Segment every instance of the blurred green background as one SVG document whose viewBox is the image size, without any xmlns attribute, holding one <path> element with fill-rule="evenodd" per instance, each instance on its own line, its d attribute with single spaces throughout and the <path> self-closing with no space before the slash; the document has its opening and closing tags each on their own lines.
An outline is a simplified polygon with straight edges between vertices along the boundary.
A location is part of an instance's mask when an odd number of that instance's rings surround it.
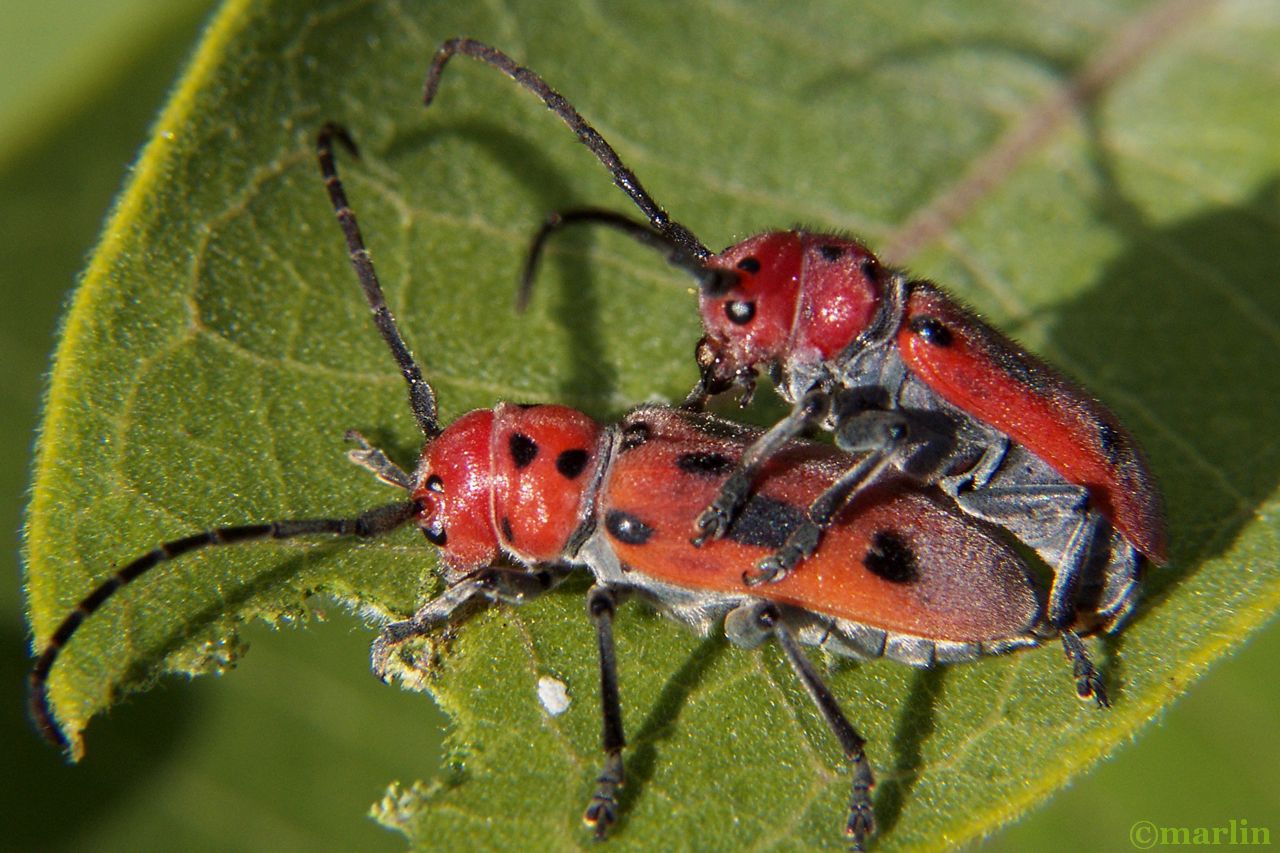
<svg viewBox="0 0 1280 853">
<path fill-rule="evenodd" d="M 0 46 L 0 236 L 0 392 L 5 402 L 0 419 L 7 453 L 0 457 L 0 535 L 12 569 L 3 575 L 0 670 L 8 687 L 2 713 L 10 755 L 0 813 L 0 848 L 13 850 L 110 849 L 396 850 L 403 843 L 361 816 L 391 780 L 414 781 L 425 756 L 438 756 L 442 719 L 430 701 L 379 685 L 367 672 L 368 630 L 338 611 L 304 631 L 247 630 L 253 650 L 229 676 L 188 683 L 172 681 L 123 705 L 90 728 L 88 760 L 72 768 L 36 738 L 25 721 L 22 684 L 27 656 L 18 564 L 18 536 L 43 379 L 63 302 L 82 267 L 107 209 L 212 6 L 208 0 L 4 1 Z M 1280 702 L 1280 631 L 1273 626 L 1236 657 L 1223 663 L 1136 743 L 1018 824 L 986 841 L 987 850 L 1130 849 L 1129 828 L 1140 819 L 1163 825 L 1217 826 L 1234 818 L 1269 827 L 1280 844 L 1280 739 L 1274 726 Z"/>
</svg>

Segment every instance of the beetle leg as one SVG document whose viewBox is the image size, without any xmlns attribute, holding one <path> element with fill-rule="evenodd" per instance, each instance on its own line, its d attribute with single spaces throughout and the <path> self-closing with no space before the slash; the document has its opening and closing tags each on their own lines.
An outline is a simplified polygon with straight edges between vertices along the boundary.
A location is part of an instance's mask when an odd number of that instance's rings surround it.
<svg viewBox="0 0 1280 853">
<path fill-rule="evenodd" d="M 583 816 L 584 823 L 593 829 L 597 839 L 603 839 L 609 829 L 617 820 L 617 793 L 625 781 L 621 752 L 625 745 L 618 685 L 616 660 L 612 627 L 616 601 L 613 591 L 606 586 L 596 585 L 588 592 L 587 609 L 596 629 L 600 661 L 602 717 L 602 744 L 606 759 L 597 780 L 597 787 Z"/>
<path fill-rule="evenodd" d="M 837 443 L 846 449 L 869 450 L 857 464 L 847 470 L 810 505 L 805 521 L 790 533 L 782 548 L 758 564 L 753 571 L 744 573 L 744 582 L 750 586 L 781 581 L 801 562 L 817 550 L 822 534 L 840 511 L 856 493 L 876 481 L 885 468 L 895 461 L 899 452 L 906 444 L 909 432 L 907 418 L 896 412 L 868 411 L 841 425 L 837 434 Z"/>
<path fill-rule="evenodd" d="M 344 436 L 344 440 L 358 445 L 357 449 L 349 450 L 346 455 L 349 461 L 371 472 L 384 483 L 409 491 L 413 490 L 413 481 L 410 475 L 389 459 L 382 450 L 371 445 L 359 431 L 353 429 L 347 431 Z"/>
<path fill-rule="evenodd" d="M 939 485 L 954 498 L 965 512 L 1003 527 L 1034 550 L 1055 572 L 1046 605 L 1046 622 L 1060 633 L 1065 653 L 1072 662 L 1078 697 L 1094 699 L 1101 708 L 1109 705 L 1104 684 L 1073 627 L 1083 618 L 1090 623 L 1095 615 L 1114 626 L 1132 606 L 1140 563 L 1129 546 L 1117 539 L 1103 517 L 1090 507 L 1088 488 L 1063 481 L 1058 474 L 1019 445 L 1003 442 L 991 446 L 970 472 L 942 480 Z M 1100 602 L 1084 601 L 1081 595 L 1093 584 L 1102 598 Z"/>
<path fill-rule="evenodd" d="M 410 619 L 386 624 L 372 645 L 371 654 L 371 669 L 380 680 L 387 681 L 389 659 L 395 647 L 411 639 L 429 634 L 434 630 L 451 622 L 462 609 L 476 602 L 520 604 L 554 587 L 568 574 L 567 567 L 541 567 L 535 571 L 507 568 L 484 568 L 448 588 L 438 596 L 425 603 Z"/>
<path fill-rule="evenodd" d="M 852 765 L 852 778 L 848 820 L 845 829 L 854 850 L 864 850 L 866 839 L 874 832 L 874 813 L 869 792 L 874 785 L 874 777 L 864 751 L 865 741 L 848 721 L 834 696 L 810 661 L 803 654 L 797 641 L 773 604 L 765 604 L 759 609 L 757 618 L 761 627 L 773 634 L 789 663 L 822 715 L 829 728 L 840 744 L 846 759 Z"/>
<path fill-rule="evenodd" d="M 744 649 L 756 649 L 772 635 L 772 628 L 761 619 L 760 610 L 767 605 L 756 599 L 735 608 L 725 615 L 723 625 L 726 638 L 736 647 Z"/>
<path fill-rule="evenodd" d="M 680 404 L 680 408 L 698 412 L 703 411 L 710 396 L 703 383 L 700 379 L 694 386 L 686 396 L 685 400 Z"/>
<path fill-rule="evenodd" d="M 700 547 L 708 541 L 724 536 L 746 502 L 753 483 L 764 465 L 788 443 L 811 425 L 825 417 L 830 405 L 830 395 L 820 388 L 809 391 L 788 416 L 769 429 L 746 450 L 712 504 L 700 514 L 695 522 L 696 536 L 691 539 L 693 545 Z"/>
<path fill-rule="evenodd" d="M 1079 699 L 1086 701 L 1092 698 L 1100 708 L 1108 708 L 1110 704 L 1102 679 L 1088 656 L 1083 642 L 1075 632 L 1069 629 L 1063 629 L 1060 634 L 1066 655 L 1073 665 L 1073 675 L 1076 681 L 1076 691 Z"/>
<path fill-rule="evenodd" d="M 1054 628 L 1065 629 L 1084 616 L 1110 630 L 1132 609 L 1142 562 L 1135 551 L 1091 505 L 1088 487 L 1066 482 L 1044 462 L 1017 444 L 1002 448 L 992 447 L 971 471 L 941 480 L 938 485 L 955 499 L 964 512 L 1002 527 L 1033 549 L 1053 569 L 1054 578 L 1047 605 L 1047 620 Z"/>
<path fill-rule="evenodd" d="M 1004 526 L 1035 550 L 1055 570 L 1046 608 L 1046 622 L 1061 633 L 1064 650 L 1073 664 L 1077 695 L 1084 700 L 1093 698 L 1101 708 L 1109 704 L 1101 677 L 1090 660 L 1082 642 L 1072 628 L 1079 618 L 1093 615 L 1079 612 L 1085 605 L 1080 598 L 1081 580 L 1091 570 L 1096 546 L 1113 544 L 1102 519 L 1086 507 L 1087 492 L 1083 488 L 1065 483 L 1002 487 L 990 486 L 956 494 L 957 501 L 966 512 Z M 1106 618 L 1117 610 L 1127 614 L 1137 589 L 1135 583 L 1123 583 L 1128 577 L 1136 578 L 1137 563 L 1124 545 L 1118 548 L 1108 547 L 1102 581 L 1110 588 L 1121 580 L 1120 602 L 1102 602 L 1108 612 L 1099 614 Z"/>
</svg>

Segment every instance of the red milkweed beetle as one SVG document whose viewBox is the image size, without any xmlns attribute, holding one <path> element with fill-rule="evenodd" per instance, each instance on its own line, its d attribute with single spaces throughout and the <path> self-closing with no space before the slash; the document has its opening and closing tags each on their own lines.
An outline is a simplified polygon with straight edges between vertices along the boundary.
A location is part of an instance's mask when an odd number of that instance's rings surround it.
<svg viewBox="0 0 1280 853">
<path fill-rule="evenodd" d="M 859 850 L 873 830 L 872 774 L 862 740 L 800 645 L 863 658 L 885 657 L 921 666 L 962 661 L 1032 645 L 1058 632 L 1045 621 L 1045 600 L 1020 557 L 988 528 L 963 514 L 938 489 L 888 475 L 834 512 L 823 541 L 801 571 L 768 586 L 750 588 L 741 583 L 742 567 L 773 551 L 803 522 L 807 506 L 842 477 L 852 460 L 836 447 L 799 441 L 786 442 L 763 466 L 757 486 L 720 539 L 696 548 L 686 530 L 762 432 L 694 411 L 650 406 L 634 410 L 616 425 L 602 426 L 580 412 L 556 405 L 499 405 L 465 414 L 446 428 L 438 423 L 435 394 L 400 336 L 338 175 L 333 140 L 356 152 L 344 129 L 328 124 L 317 137 L 317 154 L 324 180 L 373 318 L 408 385 L 410 408 L 426 440 L 415 471 L 409 475 L 353 431 L 350 459 L 409 497 L 351 518 L 299 519 L 213 529 L 162 544 L 111 575 L 79 603 L 46 640 L 30 675 L 30 711 L 43 736 L 65 749 L 69 745 L 48 704 L 47 682 L 54 663 L 81 624 L 116 592 L 161 563 L 209 546 L 319 534 L 373 538 L 411 521 L 441 550 L 445 590 L 406 620 L 386 624 L 372 647 L 372 669 L 384 680 L 398 645 L 452 623 L 469 605 L 499 602 L 518 604 L 555 586 L 576 568 L 586 567 L 596 579 L 586 598 L 599 650 L 604 763 L 583 818 L 599 838 L 616 822 L 624 740 L 612 627 L 616 603 L 629 594 L 648 600 L 664 613 L 706 634 L 719 621 L 733 644 L 751 648 L 772 637 L 807 691 L 851 763 L 851 796 L 845 831 Z M 1074 656 L 1078 676 L 1087 663 L 1080 648 Z"/>
<path fill-rule="evenodd" d="M 794 410 L 749 447 L 725 484 L 692 525 L 698 545 L 725 535 L 773 454 L 814 425 L 833 431 L 837 446 L 859 455 L 846 472 L 817 497 L 785 543 L 743 575 L 750 586 L 779 582 L 815 550 L 839 508 L 893 470 L 941 489 L 967 514 L 1002 527 L 1035 551 L 1055 572 L 1047 613 L 1073 656 L 1078 640 L 1070 629 L 1082 613 L 1097 629 L 1115 630 L 1133 608 L 1145 557 L 1161 564 L 1167 557 L 1161 496 L 1138 445 L 1110 411 L 1076 385 L 972 314 L 935 285 L 883 265 L 866 246 L 848 237 L 798 230 L 761 233 L 715 254 L 656 203 L 611 147 L 560 94 L 498 49 L 473 40 L 455 38 L 437 50 L 425 87 L 424 103 L 433 102 L 446 63 L 456 52 L 484 61 L 542 99 L 598 158 L 647 219 L 647 223 L 604 209 L 578 209 L 551 215 L 533 239 L 521 283 L 520 305 L 525 303 L 545 241 L 558 229 L 577 224 L 605 225 L 664 252 L 670 262 L 698 278 L 704 335 L 695 349 L 701 376 L 684 405 L 700 409 L 709 397 L 740 386 L 747 402 L 763 369 Z M 1097 679 L 1080 681 L 1080 696 L 1108 704 L 1102 685 Z"/>
</svg>

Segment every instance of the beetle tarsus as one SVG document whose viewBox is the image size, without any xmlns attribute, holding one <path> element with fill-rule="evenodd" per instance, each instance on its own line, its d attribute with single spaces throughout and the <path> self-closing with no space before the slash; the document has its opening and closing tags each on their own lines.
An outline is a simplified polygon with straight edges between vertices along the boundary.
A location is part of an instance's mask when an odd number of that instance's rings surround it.
<svg viewBox="0 0 1280 853">
<path fill-rule="evenodd" d="M 864 851 L 867 839 L 874 831 L 874 811 L 871 804 L 870 791 L 874 784 L 873 776 L 865 756 L 858 756 L 853 761 L 853 776 L 851 797 L 849 807 L 849 816 L 844 833 L 850 840 L 851 850 Z"/>
<path fill-rule="evenodd" d="M 721 538 L 727 534 L 733 522 L 746 502 L 750 489 L 753 472 L 745 468 L 740 468 L 729 477 L 711 505 L 700 514 L 695 522 L 695 528 L 699 533 L 689 541 L 698 548 L 710 541 Z"/>
<path fill-rule="evenodd" d="M 597 780 L 597 788 L 583 816 L 584 824 L 591 827 L 597 840 L 604 839 L 610 827 L 616 823 L 618 811 L 617 793 L 624 785 L 625 778 L 620 752 L 615 750 L 608 754 L 603 768 Z"/>
<path fill-rule="evenodd" d="M 1090 659 L 1081 639 L 1074 631 L 1064 630 L 1061 636 L 1066 656 L 1072 661 L 1077 695 L 1083 701 L 1094 700 L 1099 708 L 1110 708 L 1110 703 L 1102 677 Z"/>
<path fill-rule="evenodd" d="M 723 509 L 718 505 L 720 501 L 702 512 L 695 523 L 695 528 L 700 532 L 689 540 L 696 547 L 702 547 L 708 542 L 722 537 L 727 532 L 732 515 L 731 511 Z"/>
<path fill-rule="evenodd" d="M 759 586 L 782 581 L 803 561 L 815 553 L 822 537 L 822 527 L 811 520 L 807 520 L 791 532 L 782 548 L 769 557 L 760 561 L 755 568 L 744 573 L 744 582 L 749 586 Z"/>
</svg>

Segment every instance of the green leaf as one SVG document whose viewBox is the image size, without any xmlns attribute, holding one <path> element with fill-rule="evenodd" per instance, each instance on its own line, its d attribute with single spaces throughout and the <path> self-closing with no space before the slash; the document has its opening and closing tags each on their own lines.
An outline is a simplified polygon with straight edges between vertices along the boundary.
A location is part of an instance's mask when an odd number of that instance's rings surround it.
<svg viewBox="0 0 1280 853">
<path fill-rule="evenodd" d="M 1117 706 L 1105 714 L 1076 706 L 1060 653 L 1051 648 L 925 673 L 888 663 L 829 662 L 830 682 L 870 745 L 882 848 L 949 845 L 992 831 L 1124 741 L 1277 609 L 1278 385 L 1271 354 L 1280 336 L 1276 116 L 1268 98 L 1280 26 L 1255 4 L 1120 3 L 1032 13 L 1016 3 L 853 9 L 634 3 L 620 9 L 457 9 L 445 4 L 229 3 L 160 121 L 68 314 L 51 384 L 27 532 L 30 614 L 39 640 L 106 574 L 159 542 L 215 525 L 310 515 L 348 515 L 395 496 L 341 458 L 343 430 L 359 427 L 409 465 L 417 449 L 402 385 L 365 312 L 312 159 L 313 132 L 327 118 L 347 124 L 365 153 L 341 168 L 400 324 L 438 390 L 446 417 L 502 399 L 564 401 L 606 420 L 640 399 L 679 397 L 695 376 L 687 355 L 698 334 L 687 283 L 646 253 L 606 234 L 570 234 L 557 243 L 529 316 L 508 309 L 528 233 L 546 211 L 585 204 L 625 207 L 605 174 L 545 109 L 492 70 L 456 59 L 430 115 L 415 101 L 427 58 L 442 38 L 465 33 L 501 45 L 568 95 L 675 215 L 714 247 L 780 223 L 854 229 L 952 290 L 1093 387 L 1143 440 L 1168 497 L 1174 559 L 1152 573 L 1142 610 L 1124 635 L 1103 645 Z M 630 775 L 616 845 L 835 847 L 848 780 L 834 745 L 775 649 L 749 654 L 694 636 L 632 605 L 617 622 Z M 586 846 L 579 818 L 599 766 L 597 677 L 580 584 L 521 608 L 480 613 L 444 645 L 429 688 L 454 719 L 452 767 L 442 780 L 398 789 L 378 813 L 419 844 Z M 242 621 L 304 619 L 315 591 L 385 614 L 405 614 L 438 587 L 433 550 L 407 530 L 379 543 L 265 543 L 202 553 L 171 564 L 109 602 L 75 638 L 50 681 L 55 708 L 70 732 L 161 669 L 186 673 L 226 664 Z M 540 676 L 567 684 L 570 709 L 551 719 L 535 701 Z M 1099 90 L 1076 109 L 1061 94 Z M 941 213 L 945 228 L 929 232 L 923 213 Z"/>
</svg>

